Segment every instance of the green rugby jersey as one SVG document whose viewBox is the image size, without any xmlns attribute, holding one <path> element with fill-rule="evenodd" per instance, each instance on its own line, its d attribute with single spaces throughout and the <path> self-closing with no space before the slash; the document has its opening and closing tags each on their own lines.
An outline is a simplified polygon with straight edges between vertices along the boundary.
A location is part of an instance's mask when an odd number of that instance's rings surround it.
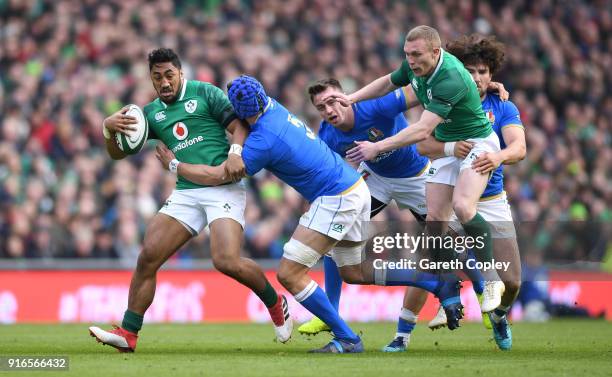
<svg viewBox="0 0 612 377">
<path fill-rule="evenodd" d="M 192 80 L 184 80 L 177 100 L 171 104 L 166 104 L 158 98 L 144 107 L 144 112 L 149 124 L 149 139 L 159 139 L 173 152 L 179 161 L 194 164 L 203 164 L 213 166 L 219 165 L 226 160 L 229 147 L 229 143 L 226 136 L 225 129 L 230 122 L 237 118 L 228 99 L 222 90 L 211 84 Z M 179 190 L 206 187 L 189 181 L 178 175 L 176 188 Z"/>
<path fill-rule="evenodd" d="M 493 132 L 492 127 L 482 108 L 479 92 L 470 74 L 456 57 L 442 49 L 439 61 L 434 71 L 431 75 L 423 77 L 416 77 L 405 59 L 399 68 L 391 74 L 391 80 L 393 84 L 399 87 L 411 85 L 419 101 L 425 109 L 438 115 L 445 119 L 435 127 L 435 138 L 444 142 L 486 137 Z"/>
</svg>

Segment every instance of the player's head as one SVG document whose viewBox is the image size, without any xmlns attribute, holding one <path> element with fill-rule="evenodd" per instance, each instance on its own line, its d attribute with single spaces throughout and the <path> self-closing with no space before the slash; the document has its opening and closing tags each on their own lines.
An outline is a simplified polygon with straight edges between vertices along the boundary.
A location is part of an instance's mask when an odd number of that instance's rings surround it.
<svg viewBox="0 0 612 377">
<path fill-rule="evenodd" d="M 342 87 L 339 81 L 334 78 L 326 78 L 328 79 L 319 80 L 308 88 L 308 92 L 312 103 L 318 111 L 321 118 L 334 126 L 343 125 L 351 108 L 342 106 L 340 103 L 332 99 L 326 99 L 330 94 L 339 93 L 343 93 Z"/>
<path fill-rule="evenodd" d="M 237 115 L 241 119 L 248 119 L 262 112 L 267 104 L 267 96 L 261 83 L 254 78 L 246 75 L 242 75 L 232 80 L 227 86 L 228 92 L 228 97 Z"/>
<path fill-rule="evenodd" d="M 149 53 L 148 58 L 151 79 L 154 87 L 160 99 L 166 103 L 171 103 L 177 100 L 181 88 L 183 76 L 180 60 L 178 56 L 172 49 L 164 48 L 160 48 L 154 50 Z"/>
<path fill-rule="evenodd" d="M 456 56 L 470 73 L 476 83 L 481 96 L 484 95 L 493 75 L 499 71 L 504 59 L 504 45 L 493 36 L 484 37 L 477 34 L 473 34 L 468 36 L 463 36 L 448 43 L 447 48 L 448 52 Z"/>
<path fill-rule="evenodd" d="M 436 29 L 425 25 L 420 25 L 410 30 L 405 39 L 404 50 L 408 64 L 416 76 L 427 76 L 433 72 L 440 56 L 441 50 L 441 42 L 440 37 Z"/>
</svg>

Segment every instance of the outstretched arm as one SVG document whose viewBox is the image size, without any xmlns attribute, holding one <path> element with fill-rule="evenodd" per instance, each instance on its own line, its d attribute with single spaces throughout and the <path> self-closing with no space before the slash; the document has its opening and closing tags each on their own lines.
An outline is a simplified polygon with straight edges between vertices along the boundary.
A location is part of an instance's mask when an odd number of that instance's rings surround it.
<svg viewBox="0 0 612 377">
<path fill-rule="evenodd" d="M 453 156 L 465 159 L 473 147 L 475 143 L 467 141 L 447 142 L 440 142 L 431 135 L 417 144 L 417 149 L 418 153 L 431 159 L 431 160 L 449 156 Z"/>
<path fill-rule="evenodd" d="M 370 83 L 364 87 L 353 93 L 348 96 L 349 100 L 353 103 L 369 99 L 380 97 L 385 95 L 398 88 L 391 81 L 391 74 L 386 75 L 378 78 Z"/>
<path fill-rule="evenodd" d="M 349 107 L 351 104 L 373 98 L 381 97 L 398 88 L 391 81 L 390 74 L 380 77 L 357 91 L 349 95 L 342 93 L 334 93 L 327 96 L 322 99 L 323 102 L 332 101 L 338 101 L 342 106 Z"/>
<path fill-rule="evenodd" d="M 210 186 L 214 186 L 229 182 L 232 180 L 225 174 L 225 161 L 223 164 L 216 166 L 211 166 L 200 164 L 190 164 L 176 160 L 175 156 L 163 143 L 158 143 L 156 150 L 156 156 L 163 168 L 178 174 L 191 182 L 198 184 Z"/>
<path fill-rule="evenodd" d="M 425 110 L 418 121 L 409 127 L 405 128 L 395 135 L 387 138 L 375 143 L 367 142 L 369 141 L 355 142 L 359 145 L 347 151 L 346 157 L 353 162 L 358 162 L 370 160 L 377 156 L 378 154 L 396 149 L 419 142 L 426 139 L 443 119 L 438 115 L 430 111 Z"/>
</svg>

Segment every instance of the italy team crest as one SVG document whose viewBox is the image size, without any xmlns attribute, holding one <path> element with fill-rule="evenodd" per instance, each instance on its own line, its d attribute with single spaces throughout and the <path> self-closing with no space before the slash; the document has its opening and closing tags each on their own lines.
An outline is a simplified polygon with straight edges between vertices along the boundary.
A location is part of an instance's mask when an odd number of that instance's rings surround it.
<svg viewBox="0 0 612 377">
<path fill-rule="evenodd" d="M 491 124 L 494 124 L 495 120 L 495 116 L 492 110 L 487 110 L 486 113 L 489 120 Z"/>
<path fill-rule="evenodd" d="M 372 142 L 382 139 L 384 136 L 383 132 L 373 127 L 369 129 L 368 130 L 368 139 Z"/>
</svg>

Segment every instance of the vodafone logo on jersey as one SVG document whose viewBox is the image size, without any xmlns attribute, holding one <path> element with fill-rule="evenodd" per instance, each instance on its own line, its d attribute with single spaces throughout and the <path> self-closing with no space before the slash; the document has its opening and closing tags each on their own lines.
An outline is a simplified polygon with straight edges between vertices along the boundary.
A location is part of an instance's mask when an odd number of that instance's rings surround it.
<svg viewBox="0 0 612 377">
<path fill-rule="evenodd" d="M 188 136 L 188 129 L 186 125 L 182 122 L 178 122 L 174 124 L 173 129 L 173 135 L 179 140 L 183 140 L 187 138 Z"/>
</svg>

